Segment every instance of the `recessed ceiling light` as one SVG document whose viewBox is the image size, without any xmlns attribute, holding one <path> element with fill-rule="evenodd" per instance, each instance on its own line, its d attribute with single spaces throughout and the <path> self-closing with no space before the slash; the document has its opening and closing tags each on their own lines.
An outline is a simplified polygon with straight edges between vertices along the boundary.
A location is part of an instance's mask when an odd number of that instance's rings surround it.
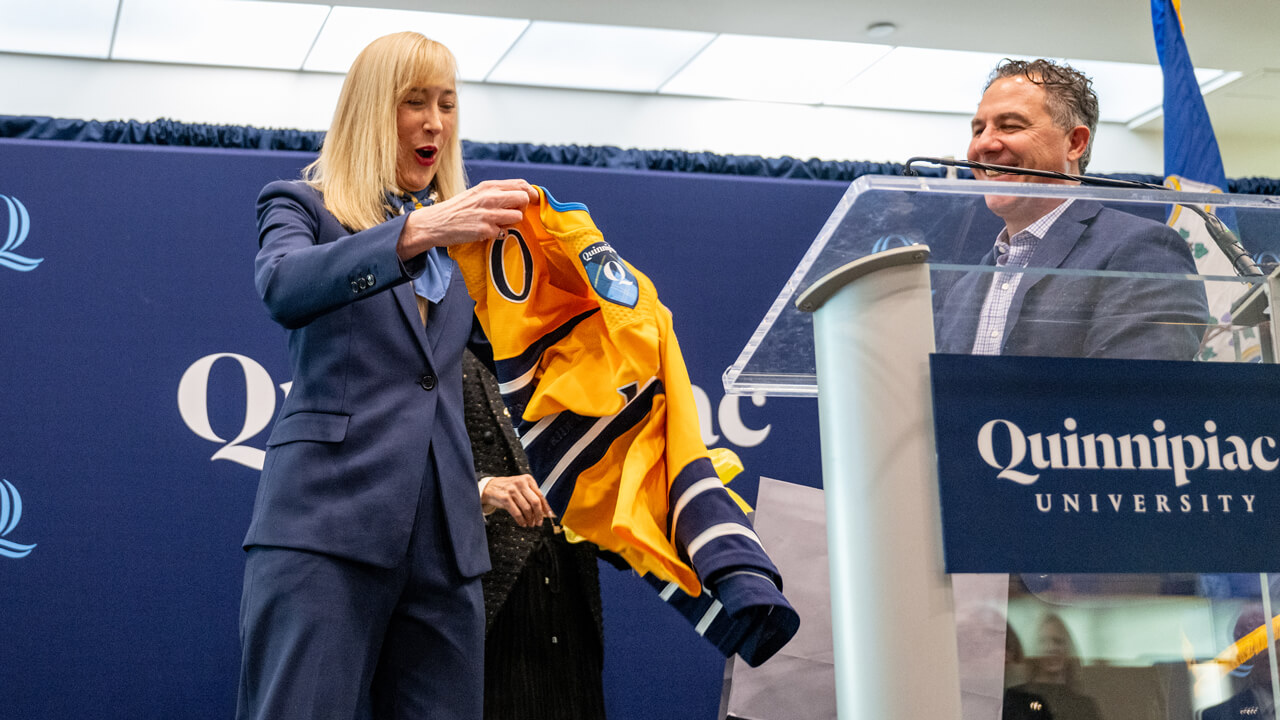
<svg viewBox="0 0 1280 720">
<path fill-rule="evenodd" d="M 873 38 L 882 38 L 890 36 L 895 32 L 897 28 L 895 24 L 890 22 L 876 22 L 869 25 L 866 29 L 867 36 Z"/>
</svg>

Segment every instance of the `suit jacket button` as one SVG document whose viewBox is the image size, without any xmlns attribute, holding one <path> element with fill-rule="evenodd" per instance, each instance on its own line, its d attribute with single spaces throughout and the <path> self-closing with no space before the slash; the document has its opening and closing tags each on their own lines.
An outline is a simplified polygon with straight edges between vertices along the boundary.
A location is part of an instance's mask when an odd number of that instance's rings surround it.
<svg viewBox="0 0 1280 720">
<path fill-rule="evenodd" d="M 434 374 L 428 373 L 421 376 L 419 383 L 424 390 L 429 391 L 433 390 L 436 386 L 437 382 L 437 378 Z"/>
<path fill-rule="evenodd" d="M 356 281 L 352 281 L 351 284 L 351 288 L 353 291 L 358 293 L 360 291 L 360 287 Z"/>
<path fill-rule="evenodd" d="M 362 290 L 367 288 L 368 284 L 364 277 L 360 277 L 357 281 L 358 287 Z"/>
<path fill-rule="evenodd" d="M 375 276 L 370 273 L 366 277 L 368 287 L 373 287 L 375 284 Z"/>
</svg>

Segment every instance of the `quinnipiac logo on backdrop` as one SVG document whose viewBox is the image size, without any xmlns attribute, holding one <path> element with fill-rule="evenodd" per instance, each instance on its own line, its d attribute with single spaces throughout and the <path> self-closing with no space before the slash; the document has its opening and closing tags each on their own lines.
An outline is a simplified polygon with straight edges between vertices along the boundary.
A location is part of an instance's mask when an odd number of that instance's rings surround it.
<svg viewBox="0 0 1280 720">
<path fill-rule="evenodd" d="M 178 411 L 187 428 L 197 436 L 220 446 L 208 459 L 212 461 L 225 460 L 259 471 L 265 466 L 266 451 L 248 444 L 269 426 L 277 411 L 277 387 L 286 398 L 293 382 L 275 382 L 264 365 L 243 353 L 219 352 L 201 357 L 191 364 L 179 380 L 177 392 Z M 742 413 L 742 403 L 749 402 L 757 408 L 765 407 L 765 398 L 724 394 L 716 404 L 699 385 L 692 385 L 704 445 L 713 446 L 722 439 L 740 448 L 759 447 L 770 435 L 774 426 L 768 422 L 761 427 L 749 427 Z M 210 397 L 243 396 L 245 406 L 240 427 L 215 430 L 210 413 Z M 222 376 L 215 387 L 212 372 L 215 362 L 235 362 L 241 371 Z"/>
<path fill-rule="evenodd" d="M 18 559 L 26 557 L 37 545 L 27 545 L 20 544 L 4 539 L 18 524 L 22 515 L 22 500 L 17 488 L 11 483 L 4 479 L 0 479 L 0 557 Z"/>
<path fill-rule="evenodd" d="M 30 227 L 30 217 L 25 207 L 17 198 L 0 195 L 4 207 L 0 209 L 0 219 L 7 219 L 7 223 L 0 231 L 0 266 L 23 272 L 34 270 L 44 259 L 32 259 L 13 252 L 24 243 L 27 238 Z"/>
</svg>

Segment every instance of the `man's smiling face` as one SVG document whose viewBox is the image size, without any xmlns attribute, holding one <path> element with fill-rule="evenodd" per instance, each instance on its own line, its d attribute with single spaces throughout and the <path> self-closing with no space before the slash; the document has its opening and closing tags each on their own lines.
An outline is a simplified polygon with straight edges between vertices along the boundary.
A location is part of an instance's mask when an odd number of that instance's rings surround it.
<svg viewBox="0 0 1280 720">
<path fill-rule="evenodd" d="M 967 155 L 969 161 L 1059 172 L 1078 173 L 1080 159 L 1088 145 L 1089 131 L 1083 124 L 1065 129 L 1056 124 L 1047 107 L 1047 92 L 1023 75 L 996 79 L 987 89 L 971 122 L 972 133 Z M 1038 209 L 1044 202 L 1025 202 L 1032 199 L 990 195 L 986 201 L 991 210 L 1006 220 L 1028 213 L 1035 213 L 1028 223 L 1045 214 Z M 976 179 L 1021 182 L 1060 183 L 1064 180 L 990 172 L 974 169 Z M 1061 200 L 1048 202 L 1049 210 Z"/>
</svg>

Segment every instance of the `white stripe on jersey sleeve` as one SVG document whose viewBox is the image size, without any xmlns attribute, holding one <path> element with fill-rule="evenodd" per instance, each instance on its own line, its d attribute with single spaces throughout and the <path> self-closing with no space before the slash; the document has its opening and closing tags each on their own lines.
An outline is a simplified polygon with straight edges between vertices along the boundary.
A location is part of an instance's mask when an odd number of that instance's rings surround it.
<svg viewBox="0 0 1280 720">
<path fill-rule="evenodd" d="M 538 367 L 536 364 L 520 376 L 507 381 L 499 383 L 499 390 L 501 394 L 508 395 L 526 387 L 534 378 Z"/>
<path fill-rule="evenodd" d="M 690 542 L 687 548 L 688 557 L 692 560 L 698 551 L 709 542 L 719 538 L 734 535 L 738 535 L 750 538 L 762 546 L 761 542 L 756 534 L 749 528 L 736 523 L 723 523 L 710 527 Z"/>
<path fill-rule="evenodd" d="M 703 636 L 723 607 L 719 600 L 715 600 L 703 616 L 695 626 L 695 631 L 699 636 Z"/>
<path fill-rule="evenodd" d="M 677 499 L 673 514 L 672 523 L 669 534 L 672 538 L 676 537 L 676 530 L 681 512 L 688 503 L 701 493 L 714 490 L 718 488 L 723 488 L 723 484 L 718 477 L 709 477 L 698 481 L 689 486 L 681 496 Z"/>
</svg>

